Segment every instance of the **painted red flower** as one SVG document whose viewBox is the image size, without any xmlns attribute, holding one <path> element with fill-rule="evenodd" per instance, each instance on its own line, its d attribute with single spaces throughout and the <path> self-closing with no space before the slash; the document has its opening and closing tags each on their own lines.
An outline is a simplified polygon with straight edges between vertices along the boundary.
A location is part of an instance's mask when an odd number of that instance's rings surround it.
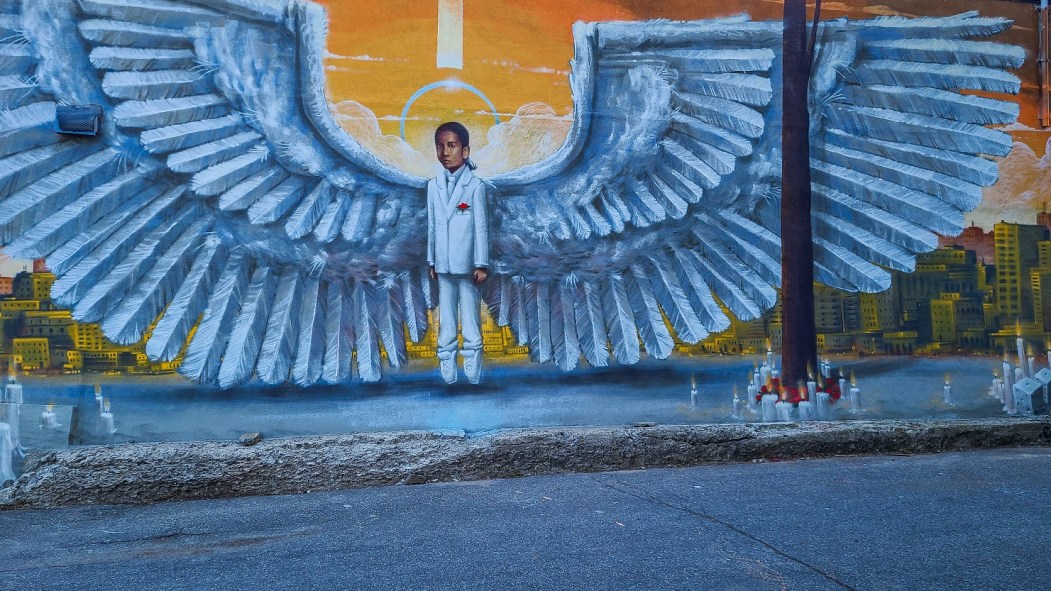
<svg viewBox="0 0 1051 591">
<path fill-rule="evenodd" d="M 465 202 L 461 202 L 455 207 L 459 210 L 463 211 L 468 210 L 470 206 L 466 203 Z"/>
</svg>

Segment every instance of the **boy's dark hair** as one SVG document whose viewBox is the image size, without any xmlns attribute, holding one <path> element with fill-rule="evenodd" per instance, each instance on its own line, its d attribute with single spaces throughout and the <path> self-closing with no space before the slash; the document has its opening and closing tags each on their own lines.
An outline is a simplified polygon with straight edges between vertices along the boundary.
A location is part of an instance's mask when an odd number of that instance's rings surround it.
<svg viewBox="0 0 1051 591">
<path fill-rule="evenodd" d="M 435 132 L 435 143 L 437 143 L 438 137 L 442 132 L 451 132 L 457 135 L 461 143 L 465 147 L 470 147 L 470 139 L 468 130 L 465 126 L 458 122 L 447 122 L 440 125 Z"/>
</svg>

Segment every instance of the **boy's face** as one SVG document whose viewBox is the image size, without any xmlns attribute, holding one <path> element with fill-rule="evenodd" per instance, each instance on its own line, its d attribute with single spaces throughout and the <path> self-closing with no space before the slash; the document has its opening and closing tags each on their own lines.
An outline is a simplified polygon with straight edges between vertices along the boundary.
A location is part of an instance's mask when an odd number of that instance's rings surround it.
<svg viewBox="0 0 1051 591">
<path fill-rule="evenodd" d="M 451 171 L 455 171 L 464 165 L 465 159 L 469 157 L 470 148 L 463 146 L 460 139 L 456 133 L 449 131 L 443 131 L 436 137 L 436 154 L 438 159 L 445 169 Z"/>
</svg>

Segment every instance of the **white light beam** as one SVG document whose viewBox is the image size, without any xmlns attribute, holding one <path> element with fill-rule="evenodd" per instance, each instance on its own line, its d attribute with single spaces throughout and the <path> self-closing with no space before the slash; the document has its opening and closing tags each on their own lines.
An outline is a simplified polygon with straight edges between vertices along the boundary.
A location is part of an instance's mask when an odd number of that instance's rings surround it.
<svg viewBox="0 0 1051 591">
<path fill-rule="evenodd" d="M 463 0 L 438 0 L 437 68 L 446 68 L 463 69 Z"/>
</svg>

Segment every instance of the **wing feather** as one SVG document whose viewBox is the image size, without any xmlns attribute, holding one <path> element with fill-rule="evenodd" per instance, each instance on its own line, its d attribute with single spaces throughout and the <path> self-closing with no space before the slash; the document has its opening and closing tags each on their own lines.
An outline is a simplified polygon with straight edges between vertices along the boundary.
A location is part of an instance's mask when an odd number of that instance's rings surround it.
<svg viewBox="0 0 1051 591">
<path fill-rule="evenodd" d="M 183 208 L 169 219 L 164 221 L 147 235 L 111 271 L 102 276 L 85 275 L 84 279 L 91 284 L 73 308 L 73 317 L 82 322 L 98 322 L 124 298 L 136 285 L 148 270 L 152 262 L 163 253 L 187 231 L 197 234 L 208 230 L 213 220 L 200 218 L 198 208 L 191 205 Z"/>
<path fill-rule="evenodd" d="M 90 191 L 34 226 L 9 245 L 10 249 L 27 257 L 37 258 L 46 256 L 68 241 L 69 237 L 89 232 L 93 223 L 119 209 L 121 204 L 142 205 L 164 192 L 164 186 L 150 181 L 151 168 L 135 169 Z"/>
<path fill-rule="evenodd" d="M 250 206 L 247 213 L 249 221 L 253 224 L 266 224 L 274 222 L 285 216 L 305 195 L 309 187 L 306 180 L 298 177 L 290 177 L 264 195 L 257 201 Z"/>
<path fill-rule="evenodd" d="M 381 359 L 378 342 L 376 326 L 373 320 L 373 312 L 370 308 L 370 287 L 359 281 L 354 283 L 353 292 L 353 324 L 356 334 L 356 341 L 357 365 L 359 376 L 364 382 L 374 382 L 379 380 L 381 376 Z"/>
<path fill-rule="evenodd" d="M 205 233 L 213 221 L 205 218 L 190 226 L 149 270 L 142 280 L 135 283 L 134 288 L 115 310 L 104 317 L 101 327 L 108 339 L 119 344 L 131 345 L 141 340 L 148 327 L 158 316 L 189 272 L 194 252 L 198 250 L 205 238 Z"/>
<path fill-rule="evenodd" d="M 600 291 L 591 281 L 579 281 L 577 285 L 577 291 L 575 299 L 575 311 L 577 332 L 582 353 L 590 365 L 594 367 L 604 367 L 608 365 L 609 352 L 608 347 L 608 336 L 606 331 Z"/>
<path fill-rule="evenodd" d="M 260 351 L 260 355 L 256 370 L 256 374 L 263 383 L 275 385 L 289 381 L 295 352 L 301 319 L 300 313 L 302 306 L 303 278 L 301 271 L 294 268 L 287 268 L 281 272 L 276 293 Z"/>
<path fill-rule="evenodd" d="M 0 157 L 5 157 L 38 147 L 57 143 L 61 140 L 53 130 L 53 124 L 56 111 L 54 102 L 37 102 L 10 110 L 0 112 Z"/>
<path fill-rule="evenodd" d="M 326 209 L 332 201 L 336 188 L 327 181 L 322 180 L 306 196 L 297 206 L 285 224 L 285 229 L 288 236 L 293 239 L 299 239 L 311 232 L 317 225 Z"/>
<path fill-rule="evenodd" d="M 328 281 L 325 285 L 325 296 L 327 300 L 324 329 L 325 347 L 324 362 L 322 367 L 321 380 L 326 383 L 335 384 L 349 381 L 351 374 L 355 324 L 352 318 L 356 311 L 356 302 L 348 295 L 345 284 L 340 281 Z"/>
<path fill-rule="evenodd" d="M 275 295 L 276 277 L 273 271 L 268 267 L 259 266 L 255 269 L 242 301 L 239 313 L 233 325 L 229 343 L 223 355 L 218 374 L 217 382 L 220 387 L 227 388 L 244 383 L 250 379 L 260 354 L 260 349 L 270 313 L 270 307 Z"/>
<path fill-rule="evenodd" d="M 396 368 L 400 367 L 407 362 L 407 355 L 405 339 L 405 320 L 404 305 L 401 288 L 396 279 L 392 277 L 375 288 L 371 294 L 373 298 L 372 309 L 376 312 L 374 316 L 377 327 L 378 336 L 386 354 L 389 366 Z"/>
<path fill-rule="evenodd" d="M 229 254 L 224 244 L 215 235 L 209 235 L 193 260 L 191 269 L 154 328 L 146 345 L 146 352 L 151 358 L 169 362 L 176 358 L 190 335 L 196 322 L 205 309 L 212 286 L 216 284 L 221 272 L 226 266 L 226 260 Z"/>
<path fill-rule="evenodd" d="M 580 345 L 576 325 L 576 298 L 575 289 L 562 280 L 551 288 L 551 327 L 552 345 L 554 360 L 559 369 L 566 372 L 571 371 L 578 366 L 581 353 Z"/>
<path fill-rule="evenodd" d="M 140 134 L 140 139 L 145 149 L 151 153 L 158 154 L 187 150 L 191 148 L 230 137 L 243 130 L 243 120 L 237 113 L 214 118 L 210 118 L 149 129 Z"/>
<path fill-rule="evenodd" d="M 404 309 L 405 324 L 410 340 L 414 342 L 420 342 L 428 328 L 427 304 L 423 288 L 424 283 L 420 280 L 418 271 L 406 271 L 399 276 L 399 282 L 401 286 Z"/>
<path fill-rule="evenodd" d="M 633 364 L 638 362 L 640 357 L 640 343 L 636 328 L 634 314 L 625 283 L 619 275 L 613 275 L 602 282 L 602 298 L 609 339 L 613 356 L 621 364 Z"/>
<path fill-rule="evenodd" d="M 188 49 L 161 49 L 100 46 L 93 49 L 89 56 L 92 64 L 95 68 L 105 71 L 133 71 L 138 72 L 164 70 L 185 70 L 193 68 L 197 64 L 195 52 Z"/>
<path fill-rule="evenodd" d="M 319 277 L 309 275 L 304 281 L 303 293 L 298 336 L 292 374 L 293 379 L 296 384 L 303 387 L 315 384 L 321 377 L 325 351 L 325 320 L 327 313 L 327 297 Z"/>
<path fill-rule="evenodd" d="M 179 371 L 183 376 L 201 383 L 208 383 L 216 380 L 222 358 L 241 305 L 242 299 L 249 283 L 252 264 L 242 253 L 235 253 L 228 258 L 223 271 L 214 290 L 210 296 L 203 317 L 195 331 Z"/>
<path fill-rule="evenodd" d="M 648 354 L 657 359 L 665 359 L 670 356 L 674 348 L 674 341 L 662 314 L 659 306 L 651 288 L 648 277 L 640 267 L 634 266 L 630 273 L 622 276 L 626 285 L 629 298 L 641 340 Z"/>
<path fill-rule="evenodd" d="M 111 270 L 155 228 L 176 214 L 179 209 L 180 201 L 186 190 L 180 187 L 171 190 L 154 200 L 146 207 L 139 211 L 125 224 L 117 226 L 118 219 L 107 220 L 99 234 L 93 236 L 86 242 L 75 241 L 64 246 L 57 254 L 53 268 L 63 275 L 52 285 L 51 298 L 61 306 L 74 307 L 92 285 Z"/>
</svg>

